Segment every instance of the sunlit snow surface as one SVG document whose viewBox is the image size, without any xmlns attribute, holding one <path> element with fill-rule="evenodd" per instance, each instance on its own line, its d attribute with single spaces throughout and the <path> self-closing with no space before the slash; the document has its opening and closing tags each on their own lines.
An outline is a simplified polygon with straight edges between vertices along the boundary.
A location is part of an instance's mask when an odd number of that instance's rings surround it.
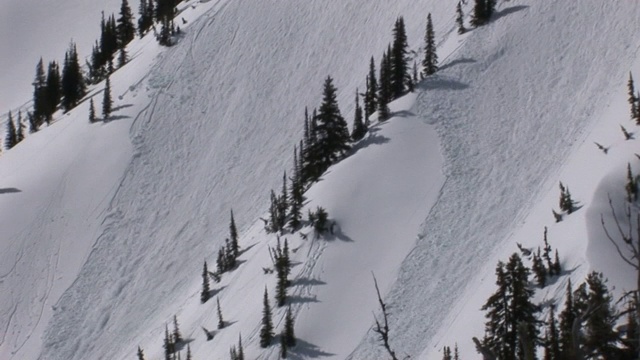
<svg viewBox="0 0 640 360">
<path fill-rule="evenodd" d="M 130 63 L 112 76 L 116 109 L 111 122 L 88 124 L 88 101 L 0 157 L 0 359 L 123 359 L 133 357 L 139 344 L 150 358 L 161 358 L 163 329 L 176 313 L 196 358 L 224 358 L 241 333 L 248 358 L 277 359 L 277 345 L 262 351 L 257 343 L 264 286 L 274 296 L 275 278 L 262 270 L 271 265 L 268 248 L 276 245 L 276 237 L 262 230 L 270 189 L 280 190 L 282 171 L 291 167 L 293 146 L 300 138 L 304 106 L 318 107 L 322 83 L 327 74 L 334 77 L 343 114 L 351 122 L 355 89 L 362 91 L 371 54 L 378 58 L 390 40 L 393 21 L 404 14 L 411 49 L 420 54 L 426 14 L 433 12 L 442 70 L 421 82 L 416 93 L 391 104 L 396 117 L 376 126 L 345 160 L 333 167 L 307 192 L 307 208 L 325 207 L 336 224 L 331 239 L 315 239 L 309 228 L 285 236 L 295 252 L 290 293 L 300 345 L 291 351 L 291 358 L 377 359 L 385 356 L 369 328 L 378 312 L 371 273 L 375 272 L 391 313 L 392 347 L 413 358 L 438 359 L 442 346 L 458 342 L 464 358 L 475 356 L 470 336 L 482 336 L 483 320 L 479 307 L 493 290 L 495 262 L 516 250 L 515 241 L 531 248 L 540 244 L 544 225 L 575 284 L 593 267 L 606 268 L 613 283 L 627 286 L 628 269 L 614 266 L 618 261 L 597 230 L 603 194 L 619 187 L 619 180 L 599 184 L 606 173 L 623 178 L 626 161 L 634 162 L 635 141 L 622 141 L 619 123 L 631 129 L 625 99 L 626 76 L 636 65 L 639 5 L 626 3 L 513 1 L 501 3 L 492 24 L 459 37 L 454 26 L 455 5 L 437 1 L 306 1 L 261 2 L 241 0 L 182 3 L 179 16 L 183 34 L 174 48 L 159 48 L 150 35 L 129 45 Z M 206 343 L 201 327 L 216 328 L 215 300 L 199 304 L 202 260 L 214 266 L 215 255 L 227 235 L 231 207 L 242 233 L 240 267 L 212 287 L 229 325 Z M 557 206 L 557 181 L 566 182 L 584 207 L 561 223 L 554 224 L 550 209 Z M 536 295 L 542 300 L 562 294 L 567 275 Z M 103 84 L 89 90 L 99 108 Z M 592 140 L 612 147 L 608 156 L 597 150 Z M 280 331 L 285 309 L 276 309 L 274 319 Z M 26 102 L 31 90 L 15 91 Z M 29 65 L 27 85 L 38 58 Z M 39 33 L 43 43 L 55 33 Z M 82 14 L 94 16 L 95 7 Z"/>
</svg>

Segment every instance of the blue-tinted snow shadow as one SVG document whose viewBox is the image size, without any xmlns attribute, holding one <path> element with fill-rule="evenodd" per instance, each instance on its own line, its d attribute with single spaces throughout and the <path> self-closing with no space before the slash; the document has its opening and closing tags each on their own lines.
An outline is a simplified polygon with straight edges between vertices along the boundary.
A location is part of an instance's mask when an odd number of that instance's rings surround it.
<svg viewBox="0 0 640 360">
<path fill-rule="evenodd" d="M 293 286 L 311 286 L 324 285 L 327 283 L 325 282 L 317 279 L 303 278 L 300 278 L 293 280 L 291 284 Z"/>
<path fill-rule="evenodd" d="M 327 357 L 334 356 L 335 354 L 324 351 L 315 345 L 300 339 L 296 339 L 297 343 L 296 346 L 289 349 L 288 359 L 300 360 L 305 359 Z"/>
<path fill-rule="evenodd" d="M 476 60 L 471 58 L 461 58 L 452 61 L 445 64 L 438 69 L 441 71 L 445 70 L 448 68 L 461 64 L 467 64 L 476 63 Z"/>
<path fill-rule="evenodd" d="M 185 349 L 189 343 L 191 343 L 195 341 L 195 339 L 189 338 L 185 339 L 183 339 L 183 340 L 175 344 L 175 350 L 177 351 L 181 351 Z"/>
<path fill-rule="evenodd" d="M 112 112 L 116 112 L 116 111 L 126 108 L 131 107 L 134 105 L 132 104 L 123 104 L 125 105 L 120 105 L 113 108 L 112 111 Z"/>
<path fill-rule="evenodd" d="M 290 304 L 294 304 L 313 303 L 319 303 L 320 301 L 314 296 L 315 297 L 303 296 L 293 295 L 287 297 L 287 303 Z"/>
<path fill-rule="evenodd" d="M 373 145 L 380 145 L 388 143 L 390 140 L 389 138 L 379 134 L 380 129 L 377 125 L 372 127 L 370 127 L 365 137 L 354 145 L 344 158 L 349 157 L 355 154 L 359 151 Z M 398 116 L 394 114 L 393 116 Z"/>
<path fill-rule="evenodd" d="M 9 188 L 0 188 L 0 194 L 11 193 L 17 193 L 22 192 L 21 190 L 13 187 Z"/>
<path fill-rule="evenodd" d="M 494 21 L 499 19 L 503 17 L 520 11 L 528 8 L 530 6 L 524 5 L 517 5 L 502 10 L 496 13 L 494 19 L 493 18 Z"/>
<path fill-rule="evenodd" d="M 461 90 L 468 89 L 469 85 L 458 81 L 440 76 L 435 75 L 424 79 L 418 84 L 418 88 L 425 90 Z"/>
</svg>

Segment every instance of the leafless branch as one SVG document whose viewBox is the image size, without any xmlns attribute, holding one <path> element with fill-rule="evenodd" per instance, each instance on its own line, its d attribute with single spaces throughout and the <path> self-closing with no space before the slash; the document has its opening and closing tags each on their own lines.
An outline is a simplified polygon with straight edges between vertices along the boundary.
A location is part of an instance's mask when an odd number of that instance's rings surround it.
<svg viewBox="0 0 640 360">
<path fill-rule="evenodd" d="M 372 273 L 373 278 L 378 300 L 382 311 L 383 321 L 382 325 L 374 313 L 374 318 L 376 325 L 373 331 L 380 335 L 380 340 L 387 351 L 391 357 L 392 360 L 398 360 L 398 359 L 395 353 L 391 348 L 389 342 L 389 336 L 388 315 L 385 304 L 381 297 L 379 289 L 375 275 Z"/>
</svg>

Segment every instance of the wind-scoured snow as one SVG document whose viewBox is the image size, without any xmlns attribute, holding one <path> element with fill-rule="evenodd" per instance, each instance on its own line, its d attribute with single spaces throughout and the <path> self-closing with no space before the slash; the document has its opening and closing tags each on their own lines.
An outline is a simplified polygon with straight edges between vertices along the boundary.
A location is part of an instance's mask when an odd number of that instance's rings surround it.
<svg viewBox="0 0 640 360">
<path fill-rule="evenodd" d="M 576 284 L 589 269 L 612 264 L 598 256 L 607 246 L 596 229 L 587 229 L 602 210 L 602 195 L 619 187 L 620 179 L 598 185 L 603 174 L 624 174 L 627 159 L 610 161 L 590 141 L 612 144 L 609 156 L 633 152 L 633 142 L 615 143 L 619 124 L 601 125 L 624 101 L 625 78 L 636 58 L 639 6 L 631 3 L 510 1 L 501 3 L 492 23 L 459 37 L 454 26 L 455 5 L 439 1 L 339 1 L 191 1 L 180 4 L 178 17 L 183 31 L 175 47 L 160 48 L 149 34 L 128 46 L 131 62 L 111 76 L 116 109 L 111 122 L 88 124 L 87 101 L 0 157 L 0 242 L 0 359 L 123 359 L 133 357 L 139 344 L 149 358 L 161 358 L 164 328 L 176 314 L 195 357 L 225 358 L 241 333 L 248 358 L 277 359 L 277 345 L 264 350 L 257 346 L 264 287 L 268 287 L 273 305 L 275 278 L 262 270 L 272 266 L 268 249 L 277 243 L 274 234 L 265 234 L 260 217 L 265 217 L 270 189 L 280 190 L 283 171 L 291 168 L 293 146 L 301 138 L 304 107 L 318 107 L 325 76 L 333 76 L 343 114 L 351 122 L 356 86 L 362 92 L 371 54 L 378 58 L 391 39 L 391 28 L 397 16 L 404 15 L 413 56 L 419 63 L 427 12 L 433 15 L 441 60 L 440 72 L 420 82 L 416 93 L 393 103 L 394 118 L 373 127 L 369 136 L 307 192 L 306 210 L 324 206 L 335 223 L 333 236 L 316 239 L 308 226 L 295 234 L 284 234 L 293 250 L 291 301 L 300 343 L 291 353 L 292 358 L 378 359 L 385 356 L 370 327 L 379 314 L 371 272 L 375 273 L 390 311 L 391 344 L 401 357 L 440 359 L 442 346 L 459 342 L 463 357 L 475 356 L 469 337 L 482 335 L 481 304 L 492 291 L 495 262 L 516 250 L 516 240 L 532 248 L 542 241 L 542 228 L 548 225 L 551 245 L 559 249 L 567 273 Z M 242 234 L 240 266 L 211 287 L 214 297 L 202 306 L 199 295 L 203 260 L 215 268 L 215 255 L 227 236 L 231 208 Z M 550 209 L 557 205 L 557 181 L 566 182 L 584 207 L 561 223 L 554 224 Z M 228 326 L 207 343 L 200 326 L 216 329 L 215 298 L 219 298 Z M 537 295 L 541 300 L 562 295 L 567 275 Z M 624 288 L 626 271 L 617 267 L 611 279 Z M 581 181 L 588 173 L 590 159 L 598 159 L 594 179 Z M 274 323 L 280 332 L 285 309 L 274 309 Z M 99 108 L 102 83 L 89 90 Z"/>
</svg>

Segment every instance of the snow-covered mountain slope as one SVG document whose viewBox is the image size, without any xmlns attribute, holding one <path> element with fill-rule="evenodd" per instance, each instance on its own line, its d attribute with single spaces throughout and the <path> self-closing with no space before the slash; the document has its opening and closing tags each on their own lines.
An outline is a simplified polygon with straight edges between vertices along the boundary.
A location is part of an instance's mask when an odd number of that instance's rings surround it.
<svg viewBox="0 0 640 360">
<path fill-rule="evenodd" d="M 370 272 L 374 270 L 391 310 L 392 346 L 413 357 L 438 358 L 439 348 L 458 340 L 465 356 L 473 356 L 468 337 L 482 334 L 482 314 L 476 310 L 492 289 L 494 261 L 513 250 L 515 240 L 533 246 L 541 237 L 540 223 L 551 223 L 548 209 L 564 164 L 578 164 L 577 150 L 603 117 L 602 109 L 618 94 L 636 57 L 639 7 L 634 4 L 603 4 L 598 1 L 540 3 L 525 1 L 501 3 L 493 22 L 462 37 L 455 34 L 454 5 L 438 1 L 259 2 L 240 0 L 187 2 L 180 7 L 184 33 L 176 47 L 159 48 L 149 36 L 130 44 L 131 62 L 113 76 L 117 122 L 87 125 L 87 102 L 0 157 L 0 180 L 7 189 L 0 196 L 0 220 L 3 233 L 0 267 L 0 357 L 11 359 L 122 359 L 132 357 L 138 344 L 153 358 L 160 357 L 164 326 L 176 313 L 196 357 L 225 358 L 241 332 L 250 358 L 277 358 L 277 349 L 259 350 L 256 339 L 264 285 L 273 293 L 274 280 L 261 272 L 270 263 L 267 247 L 276 241 L 260 229 L 270 188 L 279 189 L 283 170 L 290 168 L 292 147 L 300 137 L 304 106 L 318 106 L 323 78 L 333 75 L 343 113 L 350 119 L 354 90 L 363 87 L 370 55 L 378 57 L 391 38 L 390 29 L 397 16 L 404 15 L 411 48 L 418 52 L 428 11 L 434 16 L 442 64 L 440 72 L 420 84 L 416 99 L 404 98 L 396 104 L 397 117 L 378 127 L 351 157 L 334 167 L 307 193 L 308 207 L 325 206 L 340 230 L 333 241 L 303 239 L 298 235 L 286 236 L 296 250 L 292 304 L 297 317 L 296 328 L 302 344 L 293 354 L 294 358 L 376 359 L 385 357 L 369 329 L 376 306 Z M 231 207 L 242 232 L 243 264 L 214 287 L 230 325 L 206 343 L 200 327 L 215 328 L 215 303 L 198 304 L 202 260 L 212 263 L 227 234 Z M 570 242 L 566 263 L 583 265 L 585 246 Z M 577 277 L 586 272 L 586 264 L 572 274 Z M 284 312 L 276 310 L 278 330 Z M 595 191 L 595 181 L 583 191 Z M 100 84 L 90 94 L 99 96 Z"/>
</svg>

